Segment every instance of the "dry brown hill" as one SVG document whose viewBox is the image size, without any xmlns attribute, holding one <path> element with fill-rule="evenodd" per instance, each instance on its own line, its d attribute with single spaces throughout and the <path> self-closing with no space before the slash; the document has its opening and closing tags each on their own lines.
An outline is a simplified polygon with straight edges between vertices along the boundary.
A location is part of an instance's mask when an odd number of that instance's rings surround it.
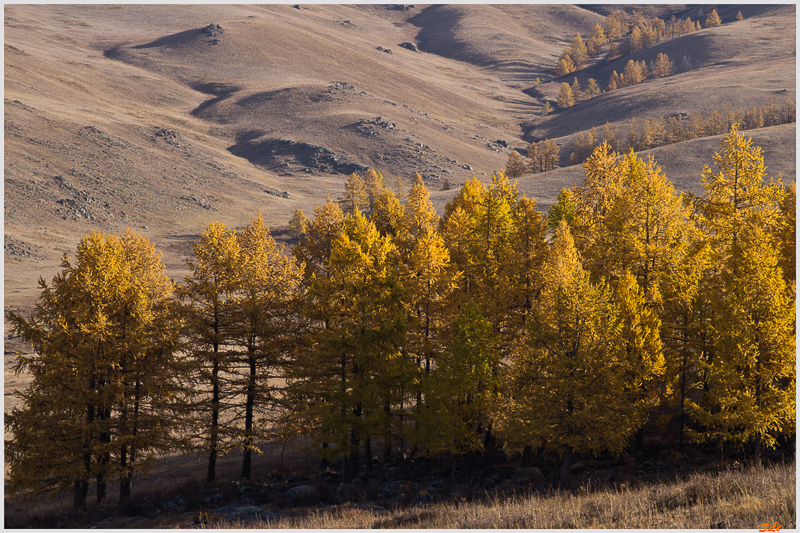
<svg viewBox="0 0 800 533">
<path fill-rule="evenodd" d="M 621 70 L 629 58 L 649 60 L 661 51 L 675 58 L 688 55 L 693 67 L 689 72 L 615 91 L 544 118 L 539 115 L 546 99 L 554 100 L 562 80 L 551 76 L 557 57 L 578 31 L 584 35 L 615 6 L 467 5 L 426 6 L 336 5 L 189 6 L 125 5 L 5 5 L 5 308 L 30 308 L 37 294 L 37 276 L 52 277 L 64 252 L 71 252 L 80 237 L 92 230 L 123 231 L 126 225 L 149 236 L 163 252 L 171 274 L 180 278 L 193 238 L 215 219 L 240 228 L 260 209 L 271 226 L 283 227 L 298 206 L 308 214 L 329 195 L 337 197 L 348 172 L 373 166 L 390 179 L 422 173 L 440 210 L 456 191 L 438 191 L 445 178 L 456 187 L 474 175 L 486 180 L 504 164 L 510 149 L 523 147 L 534 138 L 557 137 L 565 162 L 574 133 L 609 121 L 623 127 L 631 117 L 650 118 L 680 111 L 697 112 L 729 101 L 740 109 L 795 97 L 795 6 L 719 6 L 724 25 L 661 43 L 609 64 L 594 63 L 577 75 L 582 82 L 593 76 L 604 86 L 612 69 Z M 696 188 L 703 164 L 709 163 L 719 139 L 709 138 L 657 149 L 652 152 L 679 188 Z M 765 149 L 769 169 L 795 180 L 794 124 L 749 132 Z M 580 166 L 522 178 L 519 186 L 546 210 L 561 188 L 580 180 Z M 643 6 L 646 16 L 698 16 L 707 6 Z M 747 18 L 733 22 L 739 8 Z"/>
</svg>

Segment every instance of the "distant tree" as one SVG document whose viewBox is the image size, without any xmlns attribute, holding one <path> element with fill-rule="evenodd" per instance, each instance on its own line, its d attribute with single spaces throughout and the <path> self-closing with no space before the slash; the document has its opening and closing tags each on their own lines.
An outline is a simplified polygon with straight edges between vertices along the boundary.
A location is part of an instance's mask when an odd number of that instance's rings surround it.
<svg viewBox="0 0 800 533">
<path fill-rule="evenodd" d="M 369 168 L 363 176 L 364 185 L 368 200 L 370 213 L 374 208 L 375 201 L 385 188 L 384 178 L 381 173 Z"/>
<path fill-rule="evenodd" d="M 543 108 L 542 113 L 543 116 L 546 116 L 551 113 L 552 109 L 552 106 L 551 106 L 549 101 L 546 101 Z"/>
<path fill-rule="evenodd" d="M 527 168 L 522 156 L 515 150 L 508 157 L 505 167 L 505 174 L 510 178 L 515 179 L 521 177 L 526 172 Z"/>
<path fill-rule="evenodd" d="M 601 51 L 602 46 L 598 41 L 591 37 L 586 44 L 587 52 L 589 57 L 596 57 Z"/>
<path fill-rule="evenodd" d="M 436 225 L 438 218 L 430 200 L 430 194 L 422 179 L 421 174 L 415 173 L 412 182 L 412 187 L 408 194 L 404 212 L 404 227 L 408 240 L 408 246 L 412 245 L 411 239 L 415 239 L 426 231 L 426 228 L 432 228 Z M 404 249 L 402 245 L 399 248 Z"/>
<path fill-rule="evenodd" d="M 764 125 L 767 126 L 779 125 L 783 122 L 781 114 L 782 115 L 781 111 L 777 105 L 774 101 L 770 101 L 767 105 L 763 110 Z"/>
<path fill-rule="evenodd" d="M 755 129 L 760 128 L 764 126 L 764 120 L 762 112 L 759 108 L 754 106 L 752 109 L 745 113 L 745 123 L 746 129 Z"/>
<path fill-rule="evenodd" d="M 561 83 L 561 87 L 558 98 L 558 105 L 560 109 L 565 109 L 575 105 L 575 98 L 572 90 L 569 84 L 565 82 Z"/>
<path fill-rule="evenodd" d="M 605 57 L 605 61 L 611 61 L 617 58 L 621 55 L 616 44 L 617 43 L 610 43 L 608 51 Z"/>
<path fill-rule="evenodd" d="M 705 20 L 704 24 L 705 28 L 709 28 L 718 26 L 721 24 L 721 20 L 716 9 L 712 9 Z"/>
<path fill-rule="evenodd" d="M 548 213 L 548 228 L 554 232 L 563 218 L 569 226 L 573 222 L 575 215 L 575 206 L 571 189 L 562 188 L 557 198 L 556 203 L 552 205 Z"/>
<path fill-rule="evenodd" d="M 607 88 L 610 92 L 611 91 L 615 90 L 621 86 L 621 79 L 614 69 L 610 77 Z"/>
<path fill-rule="evenodd" d="M 796 121 L 796 105 L 792 99 L 787 99 L 786 104 L 787 111 L 786 114 L 786 122 L 791 123 Z"/>
<path fill-rule="evenodd" d="M 590 34 L 590 38 L 596 41 L 600 45 L 604 44 L 608 40 L 602 26 L 598 22 L 592 29 Z"/>
<path fill-rule="evenodd" d="M 573 83 L 571 85 L 572 92 L 576 102 L 582 100 L 581 96 L 583 91 L 582 92 L 580 84 L 578 81 L 577 77 L 574 77 Z"/>
<path fill-rule="evenodd" d="M 667 127 L 667 131 L 668 139 L 670 143 L 674 143 L 681 142 L 686 139 L 686 133 L 683 126 L 679 120 L 675 117 L 670 117 L 669 122 Z"/>
<path fill-rule="evenodd" d="M 394 191 L 396 195 L 398 198 L 403 196 L 404 195 L 403 188 L 403 182 L 401 176 L 398 174 L 395 179 L 394 184 Z"/>
<path fill-rule="evenodd" d="M 588 78 L 587 85 L 585 91 L 589 98 L 593 98 L 601 94 L 602 92 L 594 78 Z"/>
<path fill-rule="evenodd" d="M 608 39 L 616 39 L 621 37 L 627 33 L 628 25 L 628 17 L 622 10 L 616 10 L 616 11 L 607 16 L 605 22 L 605 33 Z"/>
<path fill-rule="evenodd" d="M 735 20 L 740 21 L 744 20 L 744 18 L 741 12 L 742 11 L 738 11 L 736 16 L 735 19 Z"/>
<path fill-rule="evenodd" d="M 369 206 L 370 201 L 365 182 L 356 172 L 349 175 L 345 183 L 345 190 L 344 194 L 338 201 L 343 212 L 347 214 L 354 212 L 361 212 Z"/>
<path fill-rule="evenodd" d="M 403 233 L 404 231 L 403 223 L 404 215 L 404 208 L 393 191 L 387 189 L 376 199 L 375 207 L 370 220 L 374 223 L 380 234 L 384 236 L 388 235 L 393 239 L 397 238 L 401 240 L 405 238 Z"/>
<path fill-rule="evenodd" d="M 656 17 L 651 20 L 650 25 L 651 32 L 653 37 L 653 44 L 665 38 L 666 36 L 666 26 L 665 21 L 657 17 Z"/>
<path fill-rule="evenodd" d="M 706 134 L 706 122 L 702 113 L 698 111 L 691 118 L 688 126 L 689 126 L 688 136 L 692 139 L 704 137 Z"/>
<path fill-rule="evenodd" d="M 632 31 L 628 38 L 628 48 L 629 52 L 633 52 L 642 49 L 644 46 L 644 38 L 641 31 L 639 27 L 635 27 Z"/>
<path fill-rule="evenodd" d="M 298 239 L 307 232 L 308 225 L 309 223 L 307 217 L 301 209 L 296 208 L 289 224 L 289 232 L 292 237 Z"/>
<path fill-rule="evenodd" d="M 528 152 L 529 165 L 528 170 L 533 173 L 538 173 L 548 171 L 556 168 L 559 158 L 559 147 L 554 139 L 537 142 L 533 142 L 529 145 Z"/>
<path fill-rule="evenodd" d="M 659 53 L 655 60 L 652 70 L 652 75 L 656 78 L 660 78 L 670 76 L 673 68 L 672 63 L 667 55 L 663 53 Z"/>
<path fill-rule="evenodd" d="M 293 255 L 305 264 L 306 270 L 306 278 L 311 278 L 312 274 L 321 275 L 326 275 L 326 265 L 331 252 L 333 242 L 342 230 L 344 221 L 344 212 L 328 197 L 326 203 L 316 208 L 314 214 L 314 220 L 308 224 L 305 238 L 293 250 Z"/>
<path fill-rule="evenodd" d="M 620 136 L 619 131 L 608 122 L 605 123 L 603 130 L 603 141 L 607 143 L 615 150 L 621 149 L 622 140 Z"/>
<path fill-rule="evenodd" d="M 647 75 L 647 69 L 644 61 L 637 62 L 632 60 L 629 60 L 623 72 L 623 82 L 624 86 L 634 85 L 644 81 Z"/>
<path fill-rule="evenodd" d="M 596 129 L 592 127 L 592 130 L 588 132 L 579 132 L 575 139 L 569 159 L 569 164 L 572 165 L 581 163 L 594 149 L 597 143 L 597 136 Z"/>
<path fill-rule="evenodd" d="M 588 55 L 586 46 L 580 34 L 577 34 L 573 39 L 569 47 L 569 54 L 575 66 L 576 70 L 583 68 L 588 59 Z"/>
<path fill-rule="evenodd" d="M 642 144 L 645 149 L 649 149 L 663 144 L 666 137 L 666 130 L 663 119 L 658 118 L 644 121 L 642 140 Z"/>
<path fill-rule="evenodd" d="M 716 109 L 710 113 L 706 122 L 706 130 L 708 134 L 713 135 L 717 135 L 725 133 L 726 129 L 725 124 L 722 113 L 719 109 Z"/>
<path fill-rule="evenodd" d="M 565 52 L 560 59 L 556 69 L 556 76 L 562 76 L 574 72 L 576 69 L 575 65 L 571 57 Z"/>
<path fill-rule="evenodd" d="M 449 180 L 447 178 L 443 180 L 440 191 L 447 191 L 452 189 L 451 184 Z"/>
</svg>

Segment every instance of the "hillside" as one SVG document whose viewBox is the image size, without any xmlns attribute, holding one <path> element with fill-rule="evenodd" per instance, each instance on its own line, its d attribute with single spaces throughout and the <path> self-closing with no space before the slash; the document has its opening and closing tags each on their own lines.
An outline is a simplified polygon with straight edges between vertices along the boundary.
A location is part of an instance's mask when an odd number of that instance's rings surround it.
<svg viewBox="0 0 800 533">
<path fill-rule="evenodd" d="M 485 181 L 503 166 L 509 152 L 535 139 L 555 137 L 561 146 L 564 165 L 575 133 L 610 122 L 624 131 L 629 120 L 704 111 L 729 102 L 742 112 L 751 106 L 795 97 L 795 5 L 721 7 L 723 25 L 662 42 L 606 64 L 598 59 L 577 75 L 581 83 L 593 76 L 604 86 L 612 70 L 621 71 L 628 59 L 649 60 L 658 52 L 691 57 L 691 71 L 607 93 L 546 117 L 540 116 L 545 100 L 555 101 L 562 78 L 552 78 L 554 63 L 573 36 L 603 22 L 608 6 L 488 5 L 396 6 L 362 5 L 162 6 L 150 5 L 10 5 L 5 7 L 5 309 L 31 309 L 38 292 L 37 277 L 52 278 L 64 252 L 71 253 L 78 240 L 91 230 L 122 231 L 126 225 L 149 236 L 163 253 L 171 276 L 181 278 L 192 240 L 214 219 L 241 228 L 260 209 L 272 228 L 282 228 L 297 207 L 309 214 L 329 195 L 338 196 L 347 173 L 374 167 L 390 179 L 399 174 L 407 182 L 415 171 L 423 175 L 440 210 L 456 191 L 439 191 L 445 178 L 456 187 L 474 175 Z M 697 190 L 702 165 L 709 164 L 719 138 L 710 137 L 654 149 L 652 153 L 679 188 Z M 795 124 L 747 131 L 764 148 L 770 173 L 795 180 Z M 520 178 L 520 189 L 546 210 L 561 188 L 578 182 L 582 173 L 577 166 Z M 647 7 L 646 16 L 701 18 L 703 6 Z M 746 20 L 733 21 L 739 8 Z"/>
</svg>

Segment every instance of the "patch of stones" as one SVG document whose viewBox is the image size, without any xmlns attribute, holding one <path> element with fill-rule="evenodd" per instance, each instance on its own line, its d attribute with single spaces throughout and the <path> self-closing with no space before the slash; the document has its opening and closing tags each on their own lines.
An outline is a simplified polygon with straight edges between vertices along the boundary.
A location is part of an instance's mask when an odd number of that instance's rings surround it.
<svg viewBox="0 0 800 533">
<path fill-rule="evenodd" d="M 189 196 L 182 196 L 181 199 L 188 202 L 193 203 L 205 209 L 212 211 L 216 211 L 216 208 L 209 204 L 206 198 L 202 197 L 196 197 L 194 194 Z"/>
<path fill-rule="evenodd" d="M 97 200 L 84 190 L 78 189 L 71 185 L 63 175 L 53 177 L 59 187 L 73 194 L 73 198 L 65 198 L 57 200 L 56 203 L 62 207 L 56 208 L 56 214 L 60 216 L 65 220 L 69 217 L 76 219 L 86 219 L 91 221 L 95 221 L 95 216 L 91 211 L 87 205 L 97 203 Z"/>
<path fill-rule="evenodd" d="M 231 523 L 238 522 L 269 521 L 275 521 L 290 516 L 282 513 L 269 512 L 257 506 L 244 506 L 240 504 L 231 504 L 211 510 L 211 514 L 223 517 L 224 520 Z"/>
<path fill-rule="evenodd" d="M 165 128 L 160 128 L 155 134 L 155 138 L 161 138 L 165 142 L 174 146 L 181 146 L 183 141 L 180 132 L 172 130 Z"/>
<path fill-rule="evenodd" d="M 358 131 L 363 135 L 372 137 L 381 135 L 378 129 L 382 129 L 392 131 L 398 126 L 396 124 L 379 116 L 372 120 L 363 119 L 358 122 Z"/>
<path fill-rule="evenodd" d="M 344 160 L 338 156 L 331 149 L 313 144 L 282 139 L 275 139 L 264 141 L 253 141 L 261 152 L 264 163 L 271 164 L 278 163 L 280 158 L 290 158 L 304 167 L 303 171 L 310 172 L 316 171 L 327 172 L 333 172 L 348 175 L 354 172 L 358 173 L 365 172 L 370 167 Z M 289 163 L 285 162 L 284 166 L 288 167 Z"/>
<path fill-rule="evenodd" d="M 344 101 L 344 97 L 353 95 L 357 93 L 356 88 L 351 84 L 344 82 L 331 82 L 327 89 L 321 93 L 312 97 L 312 101 L 316 102 L 325 101 Z"/>
<path fill-rule="evenodd" d="M 11 258 L 23 259 L 28 258 L 46 258 L 46 254 L 42 252 L 40 247 L 8 235 L 4 235 L 4 255 L 6 259 Z"/>
<path fill-rule="evenodd" d="M 218 24 L 211 23 L 207 26 L 199 30 L 206 35 L 211 36 L 210 44 L 214 45 L 219 44 L 220 40 L 219 39 L 224 33 L 223 28 Z"/>
</svg>

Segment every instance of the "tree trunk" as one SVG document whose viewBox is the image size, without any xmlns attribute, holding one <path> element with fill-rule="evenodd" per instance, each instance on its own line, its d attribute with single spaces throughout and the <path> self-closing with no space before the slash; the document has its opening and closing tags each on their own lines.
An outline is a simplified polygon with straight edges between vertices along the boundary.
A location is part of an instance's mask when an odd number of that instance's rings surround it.
<svg viewBox="0 0 800 533">
<path fill-rule="evenodd" d="M 322 457 L 321 460 L 320 464 L 320 468 L 325 468 L 331 465 L 329 461 L 326 457 Z M 328 444 L 327 442 L 323 442 L 321 446 L 323 450 L 327 449 L 328 448 Z"/>
<path fill-rule="evenodd" d="M 372 472 L 373 467 L 373 463 L 371 445 L 371 438 L 369 437 L 365 439 L 364 447 L 366 458 L 366 472 Z"/>
<path fill-rule="evenodd" d="M 756 436 L 754 447 L 754 458 L 755 466 L 760 467 L 761 465 L 761 441 L 759 436 Z"/>
<path fill-rule="evenodd" d="M 126 502 L 130 496 L 130 484 L 131 472 L 126 471 L 127 463 L 127 446 L 122 446 L 120 453 L 120 465 L 121 471 L 119 504 L 120 506 Z"/>
<path fill-rule="evenodd" d="M 562 489 L 568 490 L 569 486 L 572 454 L 572 450 L 569 448 L 567 448 L 564 453 L 562 460 L 561 476 L 560 483 Z"/>
<path fill-rule="evenodd" d="M 532 448 L 530 445 L 526 445 L 523 450 L 522 457 L 522 462 L 521 466 L 529 466 L 531 461 L 532 452 Z"/>
<path fill-rule="evenodd" d="M 251 469 L 253 436 L 253 415 L 255 399 L 256 360 L 252 352 L 249 357 L 249 363 L 250 371 L 247 391 L 245 421 L 245 435 L 244 442 L 243 461 L 241 477 L 247 479 L 251 479 Z"/>
<path fill-rule="evenodd" d="M 635 448 L 636 452 L 643 452 L 644 446 L 644 438 L 645 430 L 644 425 L 636 432 L 635 441 Z"/>
<path fill-rule="evenodd" d="M 83 480 L 76 480 L 74 483 L 74 493 L 73 508 L 76 510 L 85 510 L 88 492 L 88 483 Z"/>
<path fill-rule="evenodd" d="M 110 460 L 110 452 L 103 452 L 98 459 L 99 472 L 96 476 L 97 487 L 96 500 L 97 506 L 105 505 L 106 501 L 107 477 Z M 99 442 L 105 445 L 110 443 L 111 437 L 108 427 L 109 425 L 110 413 L 110 409 L 98 409 L 100 423 L 104 428 L 99 437 Z"/>
<path fill-rule="evenodd" d="M 384 442 L 384 448 L 383 452 L 384 460 L 387 460 L 391 455 L 392 450 L 392 446 L 391 409 L 389 402 L 387 401 L 384 407 L 385 415 Z"/>
<path fill-rule="evenodd" d="M 210 449 L 207 478 L 207 482 L 214 482 L 216 475 L 215 471 L 217 458 L 219 415 L 220 389 L 218 380 L 219 366 L 219 361 L 215 356 L 213 364 L 213 369 L 212 378 L 213 382 L 212 403 L 212 418 L 210 432 Z"/>
</svg>

